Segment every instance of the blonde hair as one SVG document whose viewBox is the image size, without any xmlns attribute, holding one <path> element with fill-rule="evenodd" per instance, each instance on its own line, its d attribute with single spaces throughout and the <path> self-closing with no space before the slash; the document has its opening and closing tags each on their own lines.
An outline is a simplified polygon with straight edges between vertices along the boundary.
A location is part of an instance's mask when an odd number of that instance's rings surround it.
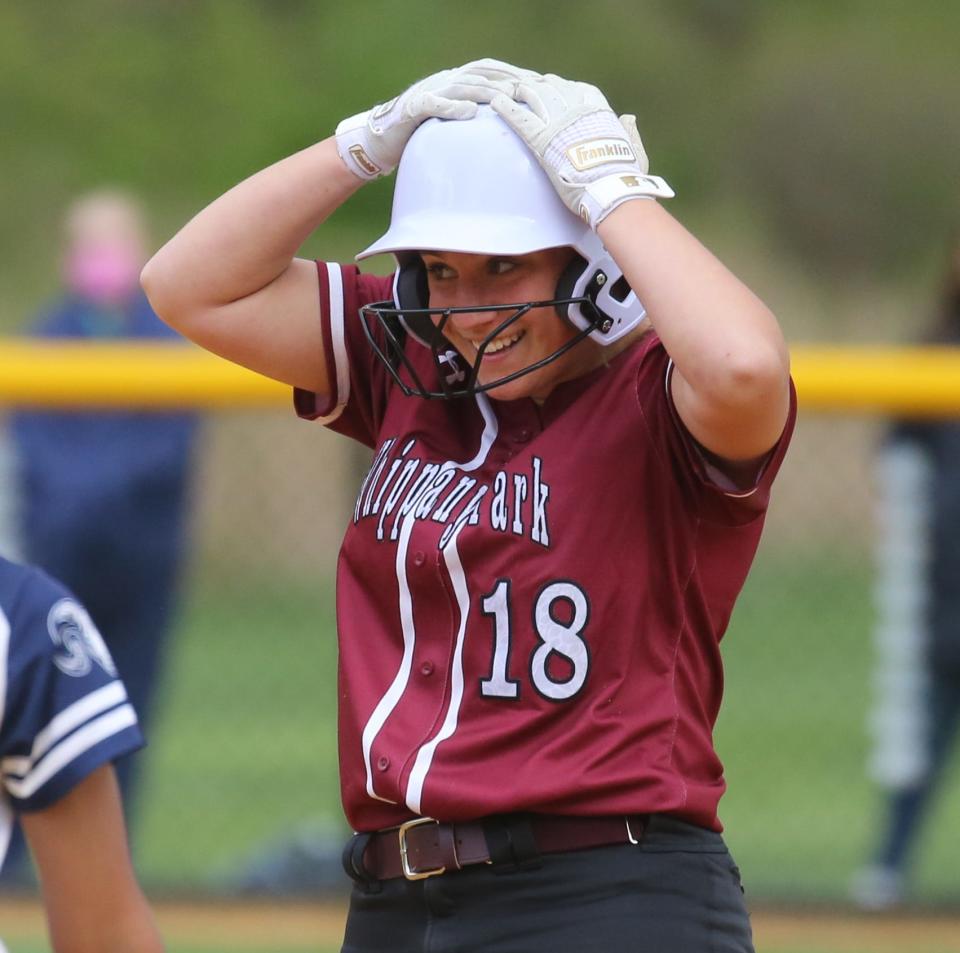
<svg viewBox="0 0 960 953">
<path fill-rule="evenodd" d="M 108 239 L 136 246 L 145 251 L 147 243 L 147 231 L 146 218 L 142 204 L 131 194 L 121 189 L 101 188 L 81 195 L 68 208 L 64 218 L 64 239 L 67 247 L 94 241 Z"/>
</svg>

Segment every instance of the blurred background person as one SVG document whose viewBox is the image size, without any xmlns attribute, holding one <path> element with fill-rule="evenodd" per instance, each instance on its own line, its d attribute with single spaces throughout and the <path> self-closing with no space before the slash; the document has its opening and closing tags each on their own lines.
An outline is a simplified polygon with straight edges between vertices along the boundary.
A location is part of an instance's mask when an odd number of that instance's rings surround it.
<svg viewBox="0 0 960 953">
<path fill-rule="evenodd" d="M 96 618 L 144 729 L 149 725 L 175 607 L 180 573 L 185 552 L 192 456 L 197 420 L 194 413 L 60 408 L 51 410 L 23 409 L 11 415 L 11 438 L 18 488 L 20 548 L 25 558 L 65 582 Z M 144 213 L 136 198 L 113 188 L 82 194 L 65 213 L 62 293 L 43 310 L 27 332 L 33 337 L 99 341 L 179 338 L 154 314 L 139 287 L 139 272 L 150 252 Z M 121 758 L 116 768 L 127 811 L 136 804 L 136 759 Z M 18 835 L 8 857 L 7 883 L 27 877 L 22 840 Z"/>
<path fill-rule="evenodd" d="M 924 821 L 949 758 L 960 719 L 960 420 L 904 420 L 894 421 L 880 448 L 878 461 L 879 531 L 877 554 L 874 702 L 870 725 L 874 743 L 870 772 L 885 792 L 884 813 L 871 862 L 855 876 L 852 897 L 863 908 L 881 910 L 898 905 L 907 898 L 910 869 Z M 937 345 L 960 346 L 960 237 L 952 243 L 942 305 L 930 340 Z"/>
</svg>

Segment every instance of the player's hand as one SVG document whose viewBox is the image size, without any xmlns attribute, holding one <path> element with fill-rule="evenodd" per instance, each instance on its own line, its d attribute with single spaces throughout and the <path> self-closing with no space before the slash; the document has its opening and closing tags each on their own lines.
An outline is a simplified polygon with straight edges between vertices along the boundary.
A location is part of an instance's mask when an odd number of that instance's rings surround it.
<svg viewBox="0 0 960 953">
<path fill-rule="evenodd" d="M 633 198 L 672 197 L 674 193 L 662 178 L 648 174 L 648 161 L 633 115 L 617 117 L 598 88 L 588 84 L 569 81 L 551 73 L 540 77 L 525 77 L 518 83 L 512 96 L 497 94 L 491 101 L 492 107 L 514 130 L 533 152 L 567 207 L 594 228 L 618 205 Z"/>
<path fill-rule="evenodd" d="M 543 75 L 533 70 L 515 66 L 507 62 L 491 58 L 483 58 L 466 64 L 461 68 L 475 75 L 494 82 L 505 82 L 512 85 L 514 89 L 521 81 L 539 80 L 543 79 Z"/>
<path fill-rule="evenodd" d="M 335 132 L 338 151 L 345 164 L 360 178 L 373 179 L 391 172 L 399 162 L 405 145 L 416 128 L 426 119 L 434 117 L 455 120 L 471 119 L 476 113 L 477 104 L 490 101 L 493 96 L 501 94 L 511 95 L 524 76 L 509 64 L 494 60 L 482 60 L 465 66 L 436 73 L 416 83 L 396 98 L 339 122 Z"/>
</svg>

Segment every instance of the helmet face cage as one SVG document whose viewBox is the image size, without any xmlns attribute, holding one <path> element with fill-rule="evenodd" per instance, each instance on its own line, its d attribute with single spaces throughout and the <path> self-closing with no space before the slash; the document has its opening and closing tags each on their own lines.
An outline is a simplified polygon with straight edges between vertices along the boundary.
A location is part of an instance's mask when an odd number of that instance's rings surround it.
<svg viewBox="0 0 960 953">
<path fill-rule="evenodd" d="M 431 399 L 450 399 L 471 396 L 494 389 L 551 363 L 587 337 L 604 318 L 594 309 L 595 321 L 590 327 L 579 329 L 574 336 L 550 354 L 523 368 L 483 384 L 478 381 L 480 367 L 488 345 L 506 329 L 533 309 L 544 307 L 564 308 L 576 304 L 582 307 L 593 308 L 587 297 L 477 307 L 437 308 L 400 308 L 391 300 L 364 305 L 360 312 L 363 329 L 370 345 L 405 395 Z M 480 342 L 473 364 L 451 344 L 443 332 L 452 316 L 461 313 L 475 314 L 485 312 L 507 314 Z M 437 389 L 431 389 L 424 382 L 403 346 L 409 333 L 430 350 L 437 373 Z M 375 321 L 384 332 L 385 347 L 379 343 L 373 327 Z"/>
</svg>

